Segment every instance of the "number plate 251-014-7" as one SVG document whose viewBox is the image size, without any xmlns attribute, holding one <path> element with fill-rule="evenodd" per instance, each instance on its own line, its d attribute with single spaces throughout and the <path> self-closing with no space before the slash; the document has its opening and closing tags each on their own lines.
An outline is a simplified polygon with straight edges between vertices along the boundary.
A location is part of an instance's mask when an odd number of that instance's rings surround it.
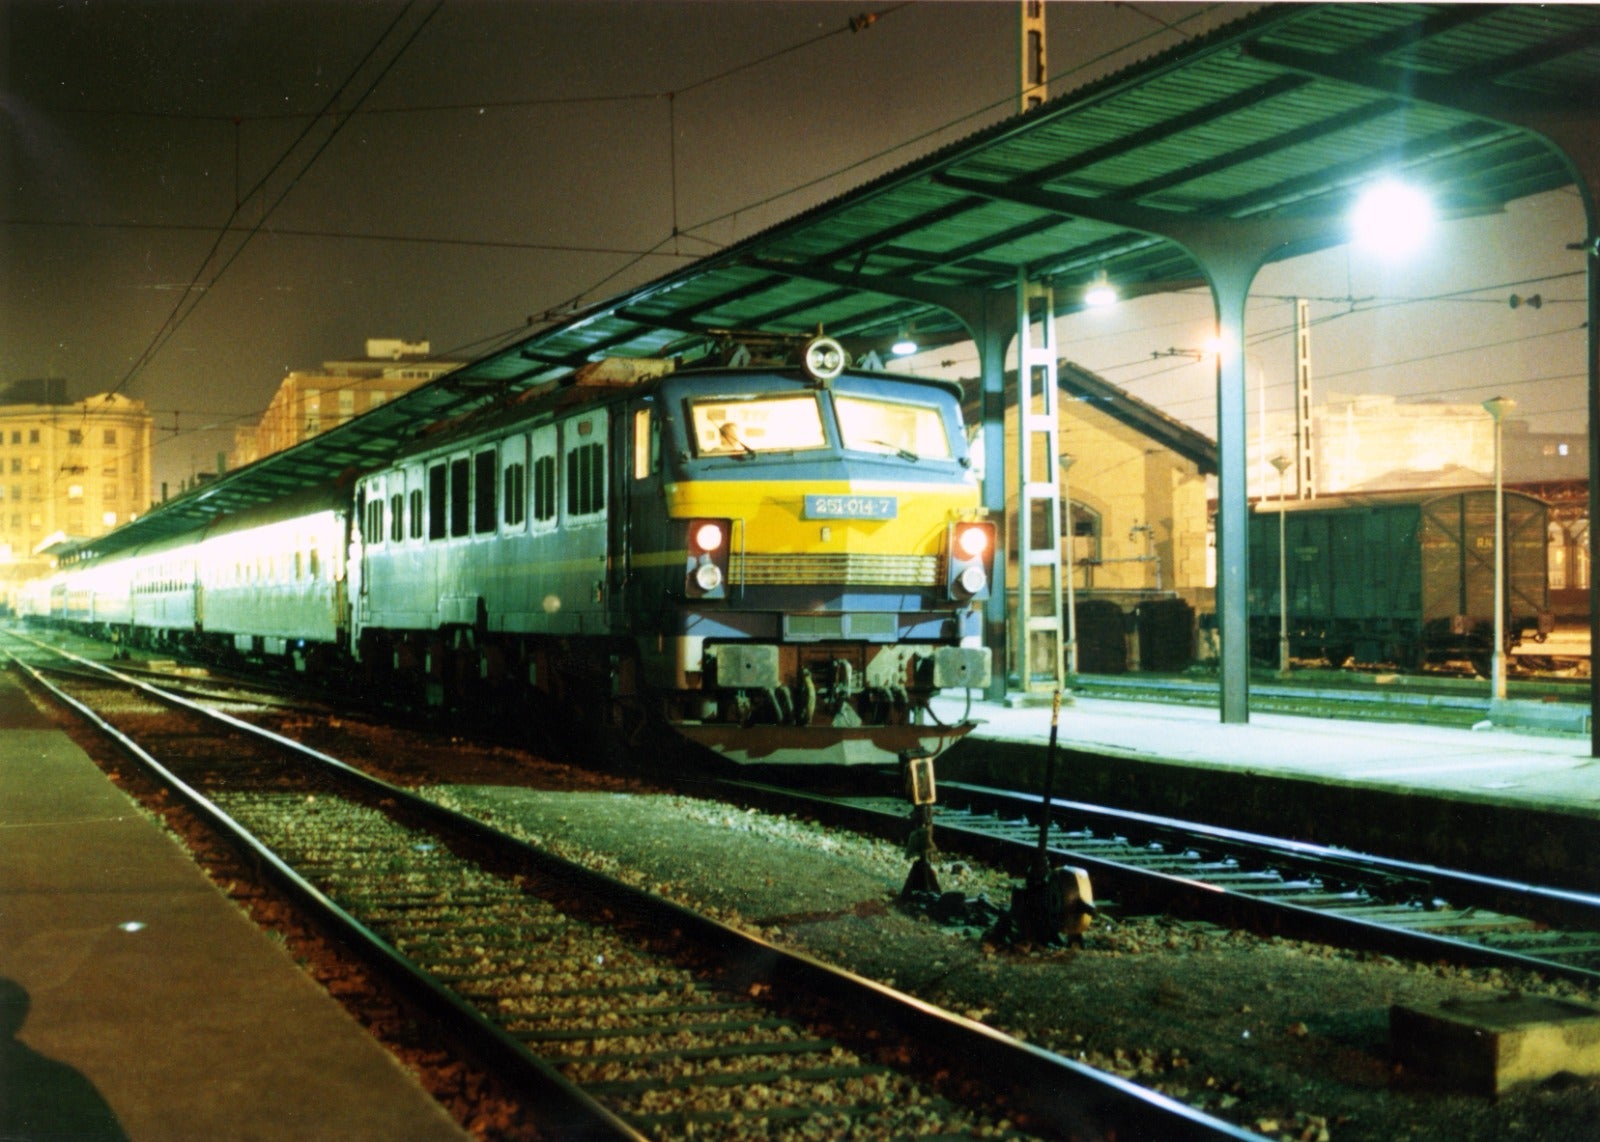
<svg viewBox="0 0 1600 1142">
<path fill-rule="evenodd" d="M 897 515 L 897 498 L 893 496 L 847 495 L 805 495 L 804 500 L 804 519 L 849 519 L 882 520 L 894 519 Z"/>
</svg>

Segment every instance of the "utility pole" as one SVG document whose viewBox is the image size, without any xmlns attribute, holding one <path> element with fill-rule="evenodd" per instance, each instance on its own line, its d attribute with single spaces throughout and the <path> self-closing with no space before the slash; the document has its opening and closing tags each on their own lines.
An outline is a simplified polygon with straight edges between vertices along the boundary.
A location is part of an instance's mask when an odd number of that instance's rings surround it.
<svg viewBox="0 0 1600 1142">
<path fill-rule="evenodd" d="M 1041 105 L 1047 98 L 1046 29 L 1044 0 L 1021 0 L 1020 39 L 1020 58 L 1021 80 L 1020 84 L 1021 112 L 1025 113 Z"/>
</svg>

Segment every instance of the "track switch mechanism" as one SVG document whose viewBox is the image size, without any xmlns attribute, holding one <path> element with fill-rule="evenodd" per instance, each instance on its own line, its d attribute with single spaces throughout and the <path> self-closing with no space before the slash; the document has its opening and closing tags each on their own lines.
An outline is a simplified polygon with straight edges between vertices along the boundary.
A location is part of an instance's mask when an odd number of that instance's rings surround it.
<svg viewBox="0 0 1600 1142">
<path fill-rule="evenodd" d="M 907 899 L 915 893 L 940 894 L 940 885 L 931 863 L 938 851 L 934 842 L 933 807 L 936 800 L 936 787 L 933 756 L 908 754 L 904 757 L 906 793 L 913 806 L 914 827 L 906 842 L 906 854 L 913 858 L 913 864 L 901 892 L 901 900 Z"/>
<path fill-rule="evenodd" d="M 1073 866 L 1051 869 L 1048 842 L 1057 747 L 1061 694 L 1059 688 L 1054 695 L 1039 822 L 1038 844 L 1026 881 L 1014 888 L 1011 905 L 990 936 L 1009 943 L 1082 945 L 1082 938 L 1096 912 L 1087 871 Z"/>
</svg>

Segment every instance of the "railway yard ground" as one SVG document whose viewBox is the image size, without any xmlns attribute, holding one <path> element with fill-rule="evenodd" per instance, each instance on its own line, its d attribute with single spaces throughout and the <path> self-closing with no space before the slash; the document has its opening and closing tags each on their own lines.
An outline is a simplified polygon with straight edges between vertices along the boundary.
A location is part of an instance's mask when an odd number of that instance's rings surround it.
<svg viewBox="0 0 1600 1142">
<path fill-rule="evenodd" d="M 1524 994 L 1600 1005 L 1593 988 L 1519 972 L 1429 964 L 1227 931 L 1201 922 L 1118 914 L 1113 901 L 1079 948 L 1011 949 L 986 939 L 980 926 L 936 920 L 898 905 L 909 862 L 899 847 L 699 796 L 692 783 L 665 790 L 530 757 L 519 750 L 305 713 L 252 711 L 248 716 L 340 756 L 374 759 L 373 770 L 562 854 L 1031 1042 L 1136 1081 L 1271 1139 L 1350 1140 L 1594 1139 L 1600 1116 L 1600 1081 L 1561 1076 L 1490 1098 L 1427 1085 L 1391 1058 L 1389 1007 Z M 164 1100 L 210 1101 L 208 1135 L 274 1137 L 271 1116 L 284 1113 L 283 1136 L 332 1136 L 294 1117 L 312 1106 L 327 1127 L 376 1097 L 410 1119 L 408 1128 L 337 1129 L 338 1137 L 450 1137 L 450 1127 L 398 1066 L 384 1071 L 403 1093 L 341 1077 L 313 1054 L 327 1039 L 266 1050 L 255 1021 L 273 1019 L 271 990 L 303 978 L 276 936 L 259 936 L 260 978 L 241 1002 L 231 972 L 127 960 L 125 948 L 156 933 L 117 926 L 181 910 L 206 949 L 239 917 L 192 907 L 205 889 L 164 877 L 137 897 L 104 878 L 71 884 L 56 874 L 70 866 L 119 869 L 127 882 L 150 875 L 108 822 L 123 815 L 72 741 L 116 771 L 117 755 L 84 733 L 68 737 L 7 678 L 0 678 L 0 790 L 23 789 L 45 753 L 76 771 L 27 819 L 0 829 L 0 873 L 7 921 L 0 934 L 0 977 L 32 1000 L 17 1043 L 93 1087 L 116 1122 L 94 1137 L 178 1138 L 161 1127 Z M 1533 866 L 1597 884 L 1579 843 L 1593 840 L 1600 811 L 1600 765 L 1587 757 L 1587 736 L 1344 722 L 1264 713 L 1245 726 L 1218 726 L 1213 710 L 1079 696 L 1062 711 L 1058 797 L 1113 801 L 1249 828 L 1275 817 L 1279 835 L 1306 829 L 1335 844 L 1350 831 L 1413 835 L 1433 859 L 1494 844 L 1532 857 L 1496 870 L 1513 877 Z M 940 777 L 982 781 L 1037 772 L 1048 730 L 1049 706 L 979 706 L 985 725 L 941 762 Z M 944 859 L 936 866 L 944 890 L 1005 905 L 1012 881 L 975 863 Z M 252 1085 L 286 1082 L 273 1072 L 320 1071 L 326 1079 L 306 1098 L 251 1100 Z M 10 921 L 24 904 L 32 911 L 25 933 Z M 371 1055 L 370 1039 L 348 1046 L 352 1059 Z M 138 971 L 162 984 L 140 994 Z"/>
</svg>

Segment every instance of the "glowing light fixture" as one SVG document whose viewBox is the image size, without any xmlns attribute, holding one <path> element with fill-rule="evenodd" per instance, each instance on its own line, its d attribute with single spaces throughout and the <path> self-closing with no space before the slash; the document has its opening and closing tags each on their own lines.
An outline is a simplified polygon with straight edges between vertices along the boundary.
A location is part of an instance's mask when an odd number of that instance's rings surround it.
<svg viewBox="0 0 1600 1142">
<path fill-rule="evenodd" d="M 919 346 L 913 335 L 912 328 L 908 325 L 901 329 L 897 338 L 891 346 L 891 354 L 897 357 L 908 356 L 917 352 Z"/>
<path fill-rule="evenodd" d="M 1430 235 L 1434 219 L 1433 206 L 1428 196 L 1415 187 L 1393 180 L 1384 180 L 1373 185 L 1358 198 L 1351 215 L 1351 230 L 1355 242 L 1387 256 L 1402 256 L 1416 251 Z"/>
<path fill-rule="evenodd" d="M 712 522 L 708 522 L 700 525 L 696 530 L 694 536 L 694 544 L 703 551 L 713 551 L 721 547 L 723 540 L 723 531 L 719 524 Z"/>
<path fill-rule="evenodd" d="M 1103 269 L 1084 293 L 1084 301 L 1087 306 L 1097 308 L 1107 307 L 1116 303 L 1119 299 L 1116 289 L 1112 286 Z"/>
</svg>

